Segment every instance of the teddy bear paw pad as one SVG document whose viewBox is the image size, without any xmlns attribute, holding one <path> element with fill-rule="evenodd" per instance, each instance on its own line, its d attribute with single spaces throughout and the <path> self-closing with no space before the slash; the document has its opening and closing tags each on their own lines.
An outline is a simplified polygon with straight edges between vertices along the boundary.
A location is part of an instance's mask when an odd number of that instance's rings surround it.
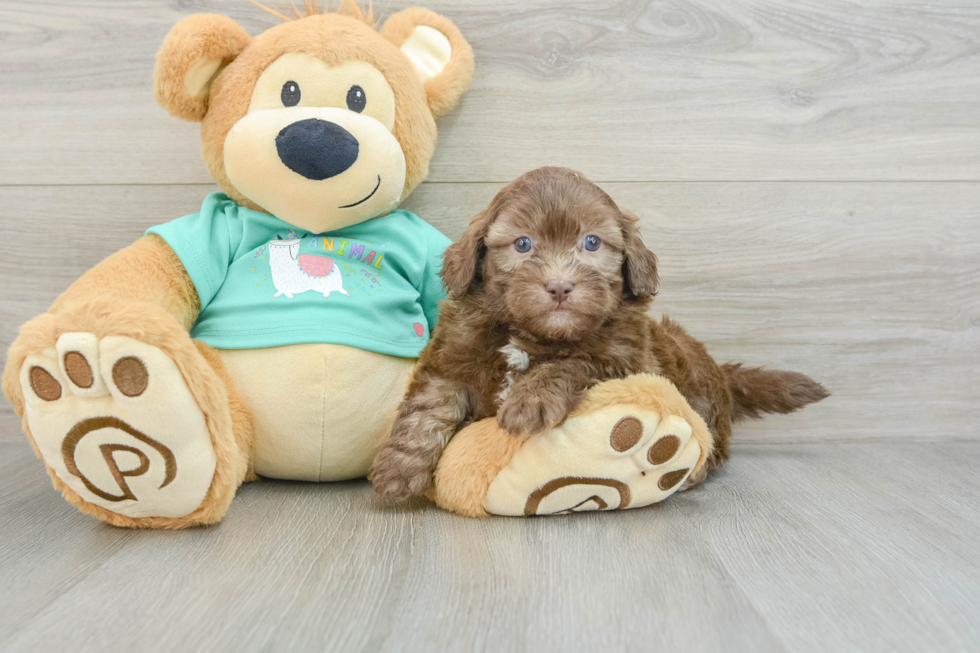
<svg viewBox="0 0 980 653">
<path fill-rule="evenodd" d="M 518 516 L 544 515 L 592 510 L 609 510 L 640 507 L 661 501 L 680 489 L 700 458 L 701 447 L 692 436 L 692 427 L 686 420 L 676 415 L 663 416 L 649 408 L 628 404 L 615 405 L 569 419 L 563 426 L 530 438 L 496 477 L 488 490 L 485 507 L 490 514 Z"/>
<path fill-rule="evenodd" d="M 86 501 L 127 517 L 181 517 L 191 512 L 202 503 L 214 477 L 216 458 L 204 417 L 175 363 L 162 350 L 127 337 L 111 336 L 100 339 L 89 333 L 66 333 L 59 338 L 55 348 L 27 359 L 20 373 L 28 425 L 44 460 L 59 478 Z"/>
</svg>

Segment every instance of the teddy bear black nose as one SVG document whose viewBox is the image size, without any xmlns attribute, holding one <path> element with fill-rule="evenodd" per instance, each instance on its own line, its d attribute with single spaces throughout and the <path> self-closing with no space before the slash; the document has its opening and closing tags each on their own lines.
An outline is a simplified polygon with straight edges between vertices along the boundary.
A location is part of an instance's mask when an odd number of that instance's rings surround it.
<svg viewBox="0 0 980 653">
<path fill-rule="evenodd" d="M 312 118 L 295 122 L 282 129 L 276 138 L 277 151 L 282 162 L 291 170 L 309 179 L 320 181 L 340 174 L 350 168 L 358 158 L 359 150 L 359 143 L 351 133 L 336 123 Z"/>
</svg>

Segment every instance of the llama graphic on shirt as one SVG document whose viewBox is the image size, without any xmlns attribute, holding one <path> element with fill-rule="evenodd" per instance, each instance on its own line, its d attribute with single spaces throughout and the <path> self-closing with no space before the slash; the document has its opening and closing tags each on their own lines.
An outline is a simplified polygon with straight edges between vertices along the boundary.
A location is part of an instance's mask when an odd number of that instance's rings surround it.
<svg viewBox="0 0 980 653">
<path fill-rule="evenodd" d="M 327 298 L 331 292 L 336 291 L 346 296 L 351 296 L 343 287 L 343 273 L 330 257 L 307 254 L 299 254 L 301 239 L 296 239 L 272 241 L 268 243 L 269 257 L 273 283 L 277 291 L 273 297 L 284 295 L 291 300 L 297 294 L 312 290 L 321 293 Z"/>
</svg>

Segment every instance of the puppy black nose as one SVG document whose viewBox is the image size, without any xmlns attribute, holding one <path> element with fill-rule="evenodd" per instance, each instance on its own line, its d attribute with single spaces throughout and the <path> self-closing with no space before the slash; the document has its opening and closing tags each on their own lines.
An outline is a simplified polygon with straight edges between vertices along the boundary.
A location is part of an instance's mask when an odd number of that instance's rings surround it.
<svg viewBox="0 0 980 653">
<path fill-rule="evenodd" d="M 281 161 L 291 170 L 309 179 L 321 181 L 340 174 L 350 168 L 358 158 L 359 150 L 359 143 L 351 133 L 336 123 L 312 118 L 295 122 L 282 129 L 276 138 L 276 147 Z"/>
<path fill-rule="evenodd" d="M 545 284 L 545 288 L 554 301 L 561 302 L 566 300 L 574 288 L 574 283 L 566 280 L 552 280 Z"/>
</svg>

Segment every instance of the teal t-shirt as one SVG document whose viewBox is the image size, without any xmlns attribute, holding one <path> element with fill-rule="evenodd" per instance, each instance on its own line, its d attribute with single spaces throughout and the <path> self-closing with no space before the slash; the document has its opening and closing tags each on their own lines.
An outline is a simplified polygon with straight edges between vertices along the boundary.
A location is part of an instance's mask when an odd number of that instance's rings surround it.
<svg viewBox="0 0 980 653">
<path fill-rule="evenodd" d="M 209 194 L 200 211 L 147 230 L 162 237 L 180 258 L 196 288 L 202 306 L 191 336 L 219 349 L 251 349 L 303 343 L 336 343 L 400 357 L 418 357 L 438 317 L 438 304 L 445 296 L 439 273 L 443 253 L 450 240 L 411 212 L 397 210 L 386 216 L 327 233 L 315 234 L 302 231 L 268 214 L 241 207 L 222 193 Z"/>
</svg>

